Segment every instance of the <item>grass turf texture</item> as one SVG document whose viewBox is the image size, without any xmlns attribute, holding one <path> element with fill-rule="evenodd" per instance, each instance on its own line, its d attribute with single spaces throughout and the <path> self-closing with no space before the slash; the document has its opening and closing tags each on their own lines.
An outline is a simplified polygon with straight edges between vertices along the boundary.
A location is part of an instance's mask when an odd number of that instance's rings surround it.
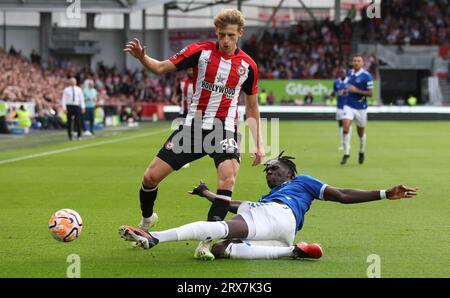
<svg viewBox="0 0 450 298">
<path fill-rule="evenodd" d="M 377 253 L 381 258 L 381 277 L 450 277 L 449 237 L 450 225 L 449 209 L 450 122 L 369 122 L 366 161 L 362 166 L 357 163 L 358 142 L 354 128 L 351 159 L 346 166 L 338 165 L 343 151 L 337 151 L 337 124 L 331 121 L 297 122 L 280 122 L 280 148 L 290 155 L 295 156 L 299 172 L 312 175 L 331 185 L 350 188 L 373 189 L 385 188 L 400 183 L 420 187 L 419 196 L 414 199 L 395 201 L 382 201 L 353 205 L 315 201 L 306 215 L 304 227 L 297 235 L 296 241 L 321 242 L 325 255 L 320 261 L 292 260 L 217 260 L 213 262 L 201 262 L 192 258 L 197 241 L 160 244 L 149 251 L 133 248 L 118 237 L 117 230 L 121 224 L 136 225 L 140 218 L 138 191 L 143 172 L 168 135 L 168 124 L 164 123 L 137 131 L 81 142 L 63 142 L 53 145 L 0 152 L 0 160 L 155 131 L 153 135 L 47 156 L 0 165 L 0 277 L 65 277 L 68 264 L 65 259 L 72 253 L 81 256 L 81 277 L 366 277 L 367 257 Z M 155 208 L 160 218 L 157 230 L 170 228 L 194 221 L 206 219 L 209 202 L 186 194 L 201 178 L 215 190 L 216 176 L 213 161 L 206 157 L 170 176 L 161 184 Z M 51 214 L 61 208 L 71 208 L 79 212 L 84 221 L 84 229 L 80 238 L 70 243 L 57 242 L 48 234 L 47 224 Z M 250 154 L 244 154 L 233 198 L 239 200 L 255 200 L 268 191 L 261 167 L 251 167 Z"/>
</svg>

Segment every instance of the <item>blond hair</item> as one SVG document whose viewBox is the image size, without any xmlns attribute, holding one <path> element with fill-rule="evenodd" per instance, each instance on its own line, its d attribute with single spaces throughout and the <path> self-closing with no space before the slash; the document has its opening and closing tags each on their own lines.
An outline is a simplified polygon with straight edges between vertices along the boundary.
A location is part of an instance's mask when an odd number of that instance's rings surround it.
<svg viewBox="0 0 450 298">
<path fill-rule="evenodd" d="M 245 20 L 243 15 L 239 10 L 232 8 L 225 8 L 227 9 L 222 9 L 214 18 L 214 24 L 216 28 L 223 28 L 228 25 L 238 25 L 238 31 L 239 31 L 243 28 Z"/>
</svg>

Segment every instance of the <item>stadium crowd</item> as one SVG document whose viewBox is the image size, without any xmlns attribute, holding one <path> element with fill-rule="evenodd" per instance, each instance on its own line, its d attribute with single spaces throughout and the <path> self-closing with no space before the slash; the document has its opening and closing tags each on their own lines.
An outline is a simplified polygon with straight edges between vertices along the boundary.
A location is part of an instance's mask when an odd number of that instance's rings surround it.
<svg viewBox="0 0 450 298">
<path fill-rule="evenodd" d="M 381 13 L 384 18 L 367 20 L 364 7 L 361 11 L 362 21 L 356 22 L 350 13 L 345 20 L 338 25 L 328 19 L 317 22 L 301 22 L 288 28 L 271 29 L 265 33 L 259 42 L 255 36 L 251 36 L 243 45 L 244 51 L 254 58 L 259 67 L 259 77 L 263 79 L 334 79 L 341 68 L 348 68 L 352 41 L 356 26 L 360 26 L 363 40 L 397 45 L 412 44 L 442 44 L 450 41 L 450 0 L 427 1 L 423 0 L 386 0 L 381 3 Z M 176 77 L 172 74 L 162 78 L 151 76 L 147 70 L 123 71 L 114 66 L 109 66 L 99 63 L 95 70 L 88 66 L 81 66 L 65 61 L 52 61 L 41 67 L 41 58 L 37 52 L 33 50 L 29 60 L 12 47 L 8 53 L 0 49 L 0 62 L 3 70 L 0 74 L 0 100 L 13 101 L 35 101 L 41 105 L 59 103 L 67 78 L 73 76 L 77 78 L 78 84 L 82 86 L 89 79 L 94 81 L 99 97 L 98 103 L 105 105 L 128 106 L 140 102 L 146 102 L 170 104 Z M 375 68 L 380 63 L 374 55 L 364 55 L 365 68 L 375 76 Z"/>
<path fill-rule="evenodd" d="M 254 58 L 258 65 L 261 78 L 270 79 L 327 79 L 335 77 L 340 68 L 348 66 L 348 57 L 350 53 L 350 46 L 352 34 L 352 24 L 350 19 L 346 18 L 341 24 L 337 25 L 327 19 L 321 22 L 301 22 L 287 30 L 283 27 L 273 32 L 266 32 L 260 41 L 257 40 L 256 36 L 252 36 L 243 48 L 248 54 Z"/>
<path fill-rule="evenodd" d="M 384 44 L 399 45 L 439 45 L 448 44 L 450 40 L 450 0 L 435 0 L 431 1 L 423 0 L 385 0 L 381 2 L 381 12 L 382 18 L 371 20 L 364 18 L 362 22 L 367 34 L 362 35 L 363 39 L 370 42 L 379 42 Z M 364 12 L 361 16 L 365 17 Z"/>
<path fill-rule="evenodd" d="M 59 104 L 62 93 L 69 77 L 75 77 L 80 86 L 86 85 L 86 80 L 93 80 L 98 91 L 98 104 L 103 105 L 115 105 L 120 106 L 133 104 L 137 101 L 144 102 L 156 102 L 169 103 L 174 77 L 159 79 L 152 78 L 146 70 L 142 70 L 119 72 L 115 66 L 109 67 L 99 63 L 95 71 L 88 66 L 81 67 L 66 61 L 50 62 L 47 69 L 43 68 L 39 63 L 41 59 L 37 53 L 33 51 L 29 60 L 11 46 L 8 53 L 0 48 L 0 64 L 2 68 L 0 75 L 0 100 L 16 102 L 32 101 L 39 105 L 52 104 Z"/>
</svg>

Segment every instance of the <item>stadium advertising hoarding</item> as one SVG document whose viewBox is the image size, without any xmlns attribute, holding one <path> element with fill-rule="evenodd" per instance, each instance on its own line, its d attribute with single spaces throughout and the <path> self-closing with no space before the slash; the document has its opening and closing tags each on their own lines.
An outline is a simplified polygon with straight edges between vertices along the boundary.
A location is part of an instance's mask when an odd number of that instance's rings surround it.
<svg viewBox="0 0 450 298">
<path fill-rule="evenodd" d="M 322 80 L 260 80 L 259 91 L 265 90 L 268 94 L 272 91 L 275 98 L 275 104 L 279 104 L 285 101 L 304 101 L 306 94 L 307 96 L 310 92 L 314 99 L 312 104 L 317 103 L 323 104 L 325 100 L 324 96 L 331 93 L 333 90 L 333 84 L 334 80 L 330 79 L 326 79 Z M 378 98 L 377 87 L 378 82 L 374 80 L 374 87 L 372 100 L 376 100 Z"/>
</svg>

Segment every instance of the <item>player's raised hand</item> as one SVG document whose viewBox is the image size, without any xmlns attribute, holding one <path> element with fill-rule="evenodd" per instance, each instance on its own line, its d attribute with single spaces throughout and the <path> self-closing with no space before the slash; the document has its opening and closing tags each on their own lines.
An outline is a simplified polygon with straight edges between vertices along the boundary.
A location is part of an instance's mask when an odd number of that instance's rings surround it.
<svg viewBox="0 0 450 298">
<path fill-rule="evenodd" d="M 416 187 L 407 187 L 403 185 L 398 185 L 386 191 L 386 195 L 388 199 L 393 200 L 395 200 L 405 198 L 411 198 L 416 196 L 417 194 L 418 188 Z"/>
<path fill-rule="evenodd" d="M 131 54 L 135 58 L 140 60 L 144 58 L 146 54 L 145 51 L 146 51 L 146 47 L 141 45 L 140 41 L 136 38 L 134 38 L 133 41 L 128 42 L 123 50 L 125 52 L 127 52 Z"/>
<path fill-rule="evenodd" d="M 192 195 L 197 195 L 202 197 L 206 196 L 204 194 L 205 191 L 209 190 L 209 189 L 205 183 L 201 180 L 200 180 L 199 184 L 195 187 L 192 189 L 194 190 L 187 192 Z"/>
<path fill-rule="evenodd" d="M 252 166 L 255 166 L 262 163 L 263 157 L 264 159 L 265 153 L 264 148 L 261 146 L 259 146 L 252 155 L 256 158 L 254 160 Z"/>
</svg>

